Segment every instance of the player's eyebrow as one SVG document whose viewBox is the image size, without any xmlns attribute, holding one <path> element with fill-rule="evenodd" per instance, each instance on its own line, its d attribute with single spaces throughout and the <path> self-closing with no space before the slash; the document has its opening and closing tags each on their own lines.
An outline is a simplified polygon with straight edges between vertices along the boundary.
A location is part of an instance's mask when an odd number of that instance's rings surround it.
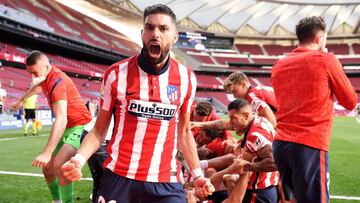
<svg viewBox="0 0 360 203">
<path fill-rule="evenodd" d="M 156 25 L 148 22 L 144 24 L 144 26 L 159 27 L 169 28 L 170 26 L 168 24 L 164 24 Z"/>
</svg>

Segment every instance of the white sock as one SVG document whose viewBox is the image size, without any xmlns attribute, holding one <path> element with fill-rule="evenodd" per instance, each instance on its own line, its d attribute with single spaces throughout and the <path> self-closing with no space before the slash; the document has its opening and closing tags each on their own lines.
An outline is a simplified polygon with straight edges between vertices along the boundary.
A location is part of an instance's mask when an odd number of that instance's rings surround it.
<svg viewBox="0 0 360 203">
<path fill-rule="evenodd" d="M 203 170 L 208 168 L 208 161 L 206 160 L 202 160 L 198 163 L 200 163 L 200 168 Z"/>
</svg>

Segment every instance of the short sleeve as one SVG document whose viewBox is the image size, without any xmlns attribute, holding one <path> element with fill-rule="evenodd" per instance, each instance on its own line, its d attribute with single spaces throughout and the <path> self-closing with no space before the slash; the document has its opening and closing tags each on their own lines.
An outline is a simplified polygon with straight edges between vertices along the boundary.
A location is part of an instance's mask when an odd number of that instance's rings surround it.
<svg viewBox="0 0 360 203">
<path fill-rule="evenodd" d="M 262 100 L 256 95 L 253 93 L 251 93 L 249 94 L 250 102 L 249 101 L 251 108 L 254 113 L 255 111 L 257 115 L 261 110 L 262 112 L 262 109 L 268 106 L 266 102 Z"/>
<path fill-rule="evenodd" d="M 114 107 L 114 103 L 115 99 L 113 95 L 113 84 L 115 81 L 116 77 L 116 73 L 114 68 L 109 68 L 105 73 L 101 84 L 100 93 L 100 105 L 102 110 L 109 111 Z"/>
<path fill-rule="evenodd" d="M 194 72 L 190 70 L 189 73 L 189 80 L 187 93 L 185 97 L 184 101 L 181 107 L 181 112 L 190 112 L 195 96 L 197 84 L 197 81 Z"/>
<path fill-rule="evenodd" d="M 67 100 L 67 88 L 66 81 L 64 78 L 60 77 L 50 82 L 49 86 L 50 96 L 51 103 L 55 103 L 60 100 Z"/>
<path fill-rule="evenodd" d="M 266 145 L 271 144 L 271 142 L 263 135 L 259 132 L 252 132 L 252 133 L 248 135 L 247 139 L 245 144 L 248 149 L 252 152 L 255 153 Z"/>
</svg>

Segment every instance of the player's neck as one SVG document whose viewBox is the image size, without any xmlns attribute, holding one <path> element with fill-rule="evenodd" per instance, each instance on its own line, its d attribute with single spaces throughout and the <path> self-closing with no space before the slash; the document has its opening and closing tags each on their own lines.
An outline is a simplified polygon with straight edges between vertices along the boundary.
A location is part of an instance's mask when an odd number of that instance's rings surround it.
<svg viewBox="0 0 360 203">
<path fill-rule="evenodd" d="M 298 48 L 299 47 L 302 47 L 308 49 L 309 50 L 313 50 L 314 51 L 319 50 L 319 45 L 315 43 L 308 43 L 304 44 L 299 44 Z"/>
<path fill-rule="evenodd" d="M 143 51 L 139 54 L 138 59 L 138 64 L 141 69 L 145 72 L 152 75 L 159 75 L 163 73 L 169 68 L 170 64 L 170 55 L 164 59 L 161 63 L 155 64 L 151 63 L 149 59 L 147 58 L 146 54 L 143 53 Z"/>
</svg>

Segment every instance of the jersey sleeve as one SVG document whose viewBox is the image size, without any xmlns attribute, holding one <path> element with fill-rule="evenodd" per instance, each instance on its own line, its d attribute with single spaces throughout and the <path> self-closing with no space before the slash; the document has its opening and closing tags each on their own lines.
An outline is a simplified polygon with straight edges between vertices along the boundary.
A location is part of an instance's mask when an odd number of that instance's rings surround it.
<svg viewBox="0 0 360 203">
<path fill-rule="evenodd" d="M 105 73 L 101 84 L 100 93 L 100 103 L 101 109 L 105 110 L 106 111 L 110 111 L 112 108 L 113 110 L 116 95 L 115 93 L 116 89 L 113 88 L 116 78 L 116 72 L 114 68 L 110 67 Z"/>
<path fill-rule="evenodd" d="M 49 86 L 50 96 L 51 103 L 55 103 L 60 100 L 67 100 L 67 87 L 66 83 L 65 78 L 59 77 L 51 82 L 50 82 Z"/>
<path fill-rule="evenodd" d="M 327 63 L 329 79 L 330 79 L 330 84 L 333 91 L 340 104 L 347 109 L 351 110 L 354 109 L 357 103 L 357 95 L 349 80 L 345 74 L 339 61 L 335 56 L 331 55 L 330 55 L 326 61 L 325 59 L 325 63 Z"/>
<path fill-rule="evenodd" d="M 180 110 L 182 111 L 180 112 L 190 112 L 195 96 L 197 84 L 197 81 L 195 75 L 193 71 L 189 70 L 189 81 L 188 90 L 183 103 Z"/>
<path fill-rule="evenodd" d="M 260 132 L 254 131 L 249 134 L 246 140 L 245 146 L 252 152 L 255 153 L 259 150 L 265 146 L 269 144 L 271 145 L 271 142 L 262 134 Z"/>
<path fill-rule="evenodd" d="M 262 109 L 268 106 L 267 103 L 260 98 L 255 94 L 253 93 L 251 93 L 247 96 L 249 96 L 250 100 L 249 102 L 252 110 L 257 114 L 262 111 Z"/>
</svg>

